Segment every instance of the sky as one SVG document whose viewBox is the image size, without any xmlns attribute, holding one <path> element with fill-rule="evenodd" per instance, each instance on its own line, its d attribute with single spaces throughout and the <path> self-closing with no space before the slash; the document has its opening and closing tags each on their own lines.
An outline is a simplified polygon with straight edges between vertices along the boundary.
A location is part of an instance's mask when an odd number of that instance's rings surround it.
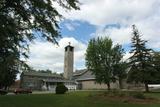
<svg viewBox="0 0 160 107">
<path fill-rule="evenodd" d="M 102 37 L 107 36 L 113 40 L 114 44 L 120 43 L 126 51 L 126 53 L 123 59 L 127 59 L 130 55 L 129 53 L 131 41 L 132 25 L 135 24 L 139 30 L 140 34 L 142 35 L 142 39 L 148 40 L 147 47 L 159 51 L 160 49 L 160 0 L 79 0 L 81 4 L 80 6 L 80 10 L 67 11 L 57 5 L 55 5 L 58 10 L 66 19 L 61 20 L 59 24 L 60 24 L 62 38 L 58 39 L 59 46 L 55 45 L 51 43 L 39 40 L 35 40 L 30 46 L 30 58 L 26 60 L 28 64 L 35 69 L 44 69 L 42 70 L 49 69 L 54 72 L 61 73 L 63 72 L 64 58 L 64 47 L 68 45 L 68 42 L 71 42 L 71 45 L 75 47 L 74 54 L 74 70 L 87 68 L 85 66 L 85 53 L 87 48 L 88 42 L 91 38 L 94 38 L 100 36 Z"/>
</svg>

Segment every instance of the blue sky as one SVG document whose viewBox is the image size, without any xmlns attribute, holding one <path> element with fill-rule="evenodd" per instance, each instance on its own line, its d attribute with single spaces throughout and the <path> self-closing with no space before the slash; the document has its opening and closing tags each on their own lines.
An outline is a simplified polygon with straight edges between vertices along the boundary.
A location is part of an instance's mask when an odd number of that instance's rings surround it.
<svg viewBox="0 0 160 107">
<path fill-rule="evenodd" d="M 156 50 L 160 50 L 160 29 L 159 31 L 160 25 L 160 0 L 100 0 L 80 0 L 81 4 L 80 6 L 81 10 L 75 11 L 77 10 L 67 11 L 57 5 L 55 5 L 58 10 L 66 19 L 61 20 L 60 25 L 62 38 L 58 39 L 59 46 L 43 41 L 37 40 L 32 44 L 30 46 L 30 57 L 26 62 L 35 69 L 50 69 L 55 72 L 63 72 L 64 58 L 64 47 L 70 42 L 75 47 L 74 60 L 74 70 L 81 69 L 85 68 L 85 53 L 89 40 L 94 37 L 102 36 L 109 36 L 113 40 L 114 44 L 118 43 L 123 45 L 123 47 L 126 51 L 124 58 L 125 59 L 129 57 L 130 43 L 132 30 L 131 27 L 134 23 L 137 26 L 143 39 L 149 40 L 148 44 L 149 48 L 152 48 Z"/>
<path fill-rule="evenodd" d="M 86 22 L 76 21 L 67 20 L 63 21 L 60 25 L 61 29 L 61 33 L 63 37 L 74 37 L 74 38 L 83 42 L 88 42 L 88 41 L 91 37 L 92 35 L 91 34 L 95 32 L 96 32 L 96 28 L 95 26 L 90 24 Z"/>
</svg>

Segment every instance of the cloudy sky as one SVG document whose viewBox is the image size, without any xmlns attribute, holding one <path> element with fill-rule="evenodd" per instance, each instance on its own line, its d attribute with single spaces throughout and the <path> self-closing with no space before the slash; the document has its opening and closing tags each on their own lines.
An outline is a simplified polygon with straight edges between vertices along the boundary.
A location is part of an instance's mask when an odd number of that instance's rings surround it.
<svg viewBox="0 0 160 107">
<path fill-rule="evenodd" d="M 80 0 L 81 4 L 81 10 L 77 11 L 74 10 L 70 11 L 66 11 L 61 8 L 57 6 L 57 8 L 61 14 L 66 18 L 60 22 L 61 31 L 62 37 L 59 41 L 59 46 L 43 41 L 37 40 L 32 44 L 30 46 L 30 57 L 27 61 L 28 64 L 35 69 L 50 69 L 55 72 L 63 72 L 64 54 L 64 47 L 71 41 L 71 45 L 75 47 L 74 60 L 74 69 L 81 69 L 85 68 L 85 51 L 87 47 L 88 42 L 91 38 L 99 36 L 108 36 L 112 39 L 114 43 L 121 43 L 127 52 L 125 58 L 129 56 L 128 52 L 130 49 L 131 30 L 131 25 L 135 24 L 138 28 L 141 34 L 143 39 L 149 40 L 148 46 L 156 50 L 160 50 L 160 0 Z"/>
</svg>

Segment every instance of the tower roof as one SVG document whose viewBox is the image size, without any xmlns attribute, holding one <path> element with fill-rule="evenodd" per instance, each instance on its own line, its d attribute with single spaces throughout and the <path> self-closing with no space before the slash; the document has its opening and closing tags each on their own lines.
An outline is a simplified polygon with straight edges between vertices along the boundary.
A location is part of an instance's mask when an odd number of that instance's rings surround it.
<svg viewBox="0 0 160 107">
<path fill-rule="evenodd" d="M 68 45 L 64 48 L 70 47 L 75 48 L 73 46 L 69 45 Z"/>
<path fill-rule="evenodd" d="M 71 46 L 71 42 L 68 42 L 68 45 L 64 48 L 70 47 L 74 48 L 75 47 Z"/>
</svg>

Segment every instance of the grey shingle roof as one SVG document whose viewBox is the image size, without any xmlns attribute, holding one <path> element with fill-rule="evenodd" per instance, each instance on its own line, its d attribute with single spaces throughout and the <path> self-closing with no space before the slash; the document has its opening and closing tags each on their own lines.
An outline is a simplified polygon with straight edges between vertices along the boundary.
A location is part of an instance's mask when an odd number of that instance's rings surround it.
<svg viewBox="0 0 160 107">
<path fill-rule="evenodd" d="M 73 72 L 73 76 L 76 76 L 81 75 L 87 71 L 87 69 L 83 69 L 81 70 L 75 70 L 77 71 Z"/>
<path fill-rule="evenodd" d="M 84 80 L 91 80 L 95 79 L 95 75 L 92 74 L 92 72 L 86 69 L 82 69 L 84 70 L 75 70 L 77 71 L 73 73 L 73 77 L 72 80 L 74 81 L 75 80 L 79 81 Z M 61 82 L 63 81 L 68 82 L 66 81 L 70 82 L 68 81 L 72 82 L 69 80 L 64 79 L 62 76 L 61 76 L 57 74 L 48 73 L 34 72 L 23 72 L 22 75 L 25 76 L 25 75 L 28 76 L 34 76 L 49 77 L 53 77 L 53 78 L 52 80 L 48 80 L 44 79 L 47 81 L 60 81 L 58 82 L 62 81 Z M 54 79 L 55 76 L 57 78 L 55 79 Z"/>
<path fill-rule="evenodd" d="M 34 72 L 23 72 L 22 75 L 32 76 L 36 76 L 47 77 L 56 77 L 63 78 L 63 77 L 57 74 L 48 73 Z"/>
<path fill-rule="evenodd" d="M 75 81 L 73 80 L 60 79 L 43 79 L 43 81 L 48 82 L 65 82 L 68 83 L 66 82 L 71 83 L 75 83 Z"/>
<path fill-rule="evenodd" d="M 95 79 L 95 75 L 93 74 L 92 73 L 92 72 L 88 70 L 84 70 L 84 72 L 79 75 L 74 75 L 75 80 L 80 80 L 78 81 L 83 80 L 88 80 Z"/>
</svg>

